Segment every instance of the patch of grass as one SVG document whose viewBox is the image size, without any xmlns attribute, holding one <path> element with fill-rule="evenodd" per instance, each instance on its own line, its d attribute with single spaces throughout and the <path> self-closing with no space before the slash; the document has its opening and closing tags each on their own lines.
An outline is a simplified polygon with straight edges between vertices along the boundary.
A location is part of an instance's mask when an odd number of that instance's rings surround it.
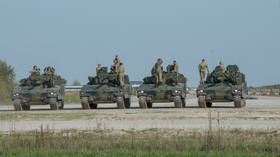
<svg viewBox="0 0 280 157">
<path fill-rule="evenodd" d="M 227 152 L 173 152 L 153 151 L 149 151 L 127 150 L 106 150 L 108 151 L 100 150 L 44 150 L 38 149 L 26 150 L 22 150 L 18 149 L 20 150 L 0 150 L 0 156 L 11 157 L 17 156 L 18 157 L 39 157 L 37 156 L 44 157 L 114 157 L 127 156 L 148 157 L 182 157 L 237 157 L 235 156 L 242 157 L 279 157 L 279 155 L 275 155 L 267 153 L 249 153 Z"/>
<path fill-rule="evenodd" d="M 195 131 L 191 132 L 187 132 L 183 130 L 153 130 L 139 131 L 131 130 L 130 132 L 126 131 L 102 130 L 86 130 L 82 131 L 76 130 L 67 130 L 56 132 L 54 130 L 41 128 L 39 131 L 21 132 L 16 132 L 12 131 L 7 133 L 0 134 L 0 149 L 2 154 L 7 153 L 6 157 L 20 150 L 27 150 L 23 153 L 32 156 L 35 155 L 27 153 L 43 153 L 36 156 L 43 156 L 57 152 L 65 153 L 70 156 L 75 155 L 76 151 L 69 151 L 72 150 L 76 150 L 86 155 L 92 156 L 101 154 L 101 156 L 174 156 L 191 156 L 201 154 L 197 156 L 204 156 L 213 153 L 210 157 L 217 155 L 218 156 L 251 156 L 255 155 L 264 156 L 268 155 L 271 156 L 280 154 L 280 134 L 276 132 L 272 134 L 265 134 L 253 131 L 245 131 L 235 132 L 224 130 L 212 131 L 211 135 L 206 132 L 199 133 Z M 194 152 L 189 154 L 186 152 Z M 236 152 L 234 153 L 227 153 L 229 152 Z"/>
<path fill-rule="evenodd" d="M 80 104 L 81 103 L 80 96 L 79 92 L 66 92 L 65 95 L 64 103 L 67 104 Z"/>
</svg>

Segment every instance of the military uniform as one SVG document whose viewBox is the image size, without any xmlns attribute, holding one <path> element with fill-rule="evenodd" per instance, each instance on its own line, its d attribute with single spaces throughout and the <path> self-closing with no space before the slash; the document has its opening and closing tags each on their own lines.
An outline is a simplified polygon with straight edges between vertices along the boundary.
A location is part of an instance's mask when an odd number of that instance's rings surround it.
<svg viewBox="0 0 280 157">
<path fill-rule="evenodd" d="M 119 74 L 118 72 L 119 76 L 120 86 L 123 87 L 124 87 L 125 84 L 124 79 L 125 68 L 121 65 L 119 67 Z"/>
<path fill-rule="evenodd" d="M 162 72 L 163 74 L 162 68 L 161 64 L 162 66 L 162 60 L 158 60 L 156 64 L 154 66 L 152 70 L 152 72 L 156 79 L 156 84 L 159 84 L 163 82 L 162 77 Z"/>
<path fill-rule="evenodd" d="M 224 63 L 220 62 L 219 65 L 219 66 L 223 72 L 224 74 L 226 70 L 225 67 Z"/>
<path fill-rule="evenodd" d="M 178 73 L 179 71 L 179 67 L 177 63 L 173 65 L 173 69 L 172 72 L 174 72 Z"/>
<path fill-rule="evenodd" d="M 119 73 L 120 61 L 120 59 L 119 58 L 115 58 L 113 67 L 114 67 L 115 72 L 118 73 Z"/>
<path fill-rule="evenodd" d="M 199 64 L 199 68 L 198 66 L 199 70 L 200 76 L 200 83 L 203 84 L 204 82 L 204 80 L 206 75 L 206 71 L 207 69 L 209 73 L 208 66 L 205 61 L 203 61 Z"/>
<path fill-rule="evenodd" d="M 100 70 L 101 70 L 101 66 L 98 66 L 96 69 L 96 74 L 97 76 Z"/>
</svg>

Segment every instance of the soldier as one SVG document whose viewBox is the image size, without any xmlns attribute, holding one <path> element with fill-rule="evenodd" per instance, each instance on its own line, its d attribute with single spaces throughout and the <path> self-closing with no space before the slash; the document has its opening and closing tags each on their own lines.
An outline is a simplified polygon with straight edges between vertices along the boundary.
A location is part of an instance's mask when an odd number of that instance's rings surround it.
<svg viewBox="0 0 280 157">
<path fill-rule="evenodd" d="M 153 74 L 156 78 L 156 84 L 158 84 L 162 83 L 162 64 L 163 62 L 161 58 L 159 58 L 154 66 L 152 70 L 152 76 Z"/>
<path fill-rule="evenodd" d="M 223 62 L 220 61 L 219 64 L 219 66 L 223 72 L 224 74 L 226 70 Z"/>
<path fill-rule="evenodd" d="M 45 68 L 44 73 L 47 75 L 51 75 L 52 74 L 51 69 L 52 68 L 49 67 Z"/>
<path fill-rule="evenodd" d="M 179 71 L 179 67 L 175 59 L 173 62 L 173 68 L 172 72 L 178 73 Z"/>
<path fill-rule="evenodd" d="M 117 73 L 119 72 L 120 60 L 118 55 L 116 55 L 114 60 L 113 63 L 115 63 L 111 66 L 111 70 L 112 68 L 116 74 Z"/>
<path fill-rule="evenodd" d="M 202 59 L 202 61 L 199 65 L 198 70 L 199 68 L 200 78 L 200 84 L 203 84 L 204 82 L 204 81 L 206 74 L 206 69 L 209 74 L 208 64 L 207 66 L 205 59 Z"/>
<path fill-rule="evenodd" d="M 98 74 L 101 69 L 101 64 L 98 64 L 97 68 L 96 69 L 96 73 L 98 76 Z"/>
<path fill-rule="evenodd" d="M 121 87 L 124 87 L 125 81 L 124 83 L 124 78 L 125 68 L 123 67 L 123 63 L 120 63 L 119 70 L 119 74 L 118 72 L 120 84 Z"/>
<path fill-rule="evenodd" d="M 30 72 L 31 73 L 35 72 L 39 72 L 38 68 L 35 64 Z"/>
</svg>

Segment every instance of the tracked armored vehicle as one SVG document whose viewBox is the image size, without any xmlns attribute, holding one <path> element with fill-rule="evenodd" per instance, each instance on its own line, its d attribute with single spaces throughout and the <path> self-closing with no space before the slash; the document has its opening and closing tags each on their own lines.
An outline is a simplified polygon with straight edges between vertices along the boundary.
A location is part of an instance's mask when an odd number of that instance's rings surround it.
<svg viewBox="0 0 280 157">
<path fill-rule="evenodd" d="M 142 85 L 140 85 L 139 89 L 137 92 L 137 96 L 139 100 L 139 104 L 140 108 L 152 108 L 154 102 L 155 103 L 161 103 L 174 102 L 174 104 L 176 108 L 180 108 L 185 107 L 186 93 L 186 85 L 187 79 L 184 75 L 179 73 L 171 72 L 173 68 L 173 65 L 168 65 L 166 71 L 163 71 L 162 77 L 164 81 L 160 84 L 156 84 L 156 80 L 155 76 L 146 77 L 142 80 L 144 81 Z"/>
<path fill-rule="evenodd" d="M 131 100 L 131 92 L 132 94 L 131 86 L 130 84 L 128 75 L 124 75 L 124 82 L 125 84 L 122 88 L 120 85 L 119 75 L 116 73 L 112 72 L 108 73 L 108 68 L 106 67 L 102 67 L 100 71 L 97 74 L 97 76 L 88 78 L 89 81 L 87 85 L 84 85 L 80 92 L 80 94 L 82 109 L 96 109 L 99 103 L 100 104 L 117 103 L 117 107 L 120 109 L 130 108 Z"/>
<path fill-rule="evenodd" d="M 14 108 L 16 111 L 29 110 L 31 105 L 50 105 L 50 109 L 53 110 L 63 109 L 64 105 L 64 97 L 65 93 L 64 86 L 66 82 L 64 79 L 63 79 L 58 75 L 48 75 L 44 74 L 42 75 L 41 76 L 39 72 L 32 72 L 30 76 L 28 78 L 20 80 L 20 85 L 14 89 L 12 99 L 14 103 Z"/>
<path fill-rule="evenodd" d="M 234 107 L 237 108 L 245 107 L 246 105 L 246 99 L 248 91 L 247 88 L 247 84 L 245 79 L 245 75 L 239 71 L 239 69 L 237 65 L 228 65 L 225 72 L 222 71 L 221 67 L 217 66 L 213 72 L 209 75 L 208 75 L 205 83 L 204 84 L 200 84 L 197 90 L 198 105 L 200 108 L 204 108 L 211 107 L 214 102 L 234 102 Z"/>
</svg>

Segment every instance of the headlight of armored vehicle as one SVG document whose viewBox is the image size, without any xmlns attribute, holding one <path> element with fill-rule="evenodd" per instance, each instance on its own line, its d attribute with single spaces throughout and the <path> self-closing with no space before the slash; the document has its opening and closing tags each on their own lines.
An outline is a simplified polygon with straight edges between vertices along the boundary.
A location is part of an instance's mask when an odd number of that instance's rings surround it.
<svg viewBox="0 0 280 157">
<path fill-rule="evenodd" d="M 180 90 L 175 90 L 175 93 L 180 93 L 182 91 Z"/>
<path fill-rule="evenodd" d="M 235 90 L 232 91 L 235 93 L 239 92 L 239 91 L 235 89 Z"/>
<path fill-rule="evenodd" d="M 48 93 L 51 95 L 56 95 L 56 93 L 52 92 Z"/>
<path fill-rule="evenodd" d="M 202 93 L 205 91 L 203 90 L 198 91 L 201 93 Z"/>
<path fill-rule="evenodd" d="M 137 92 L 140 94 L 143 94 L 144 92 L 145 91 L 141 90 Z"/>
<path fill-rule="evenodd" d="M 14 96 L 19 96 L 19 93 L 15 93 L 17 94 L 14 94 Z"/>
</svg>

